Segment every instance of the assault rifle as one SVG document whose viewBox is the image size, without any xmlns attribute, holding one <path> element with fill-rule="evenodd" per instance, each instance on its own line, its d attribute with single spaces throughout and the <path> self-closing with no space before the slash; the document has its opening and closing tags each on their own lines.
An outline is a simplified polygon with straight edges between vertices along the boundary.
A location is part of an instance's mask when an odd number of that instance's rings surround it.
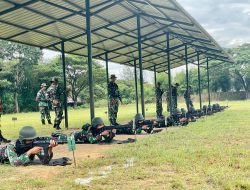
<svg viewBox="0 0 250 190">
<path fill-rule="evenodd" d="M 45 165 L 49 164 L 49 158 L 48 153 L 50 142 L 50 140 L 54 140 L 57 144 L 67 144 L 68 142 L 66 138 L 65 137 L 67 136 L 63 136 L 62 139 L 60 136 L 56 138 L 54 137 L 38 137 L 34 139 L 29 143 L 23 143 L 22 141 L 18 140 L 17 139 L 16 146 L 16 153 L 19 155 L 26 153 L 29 150 L 35 147 L 41 147 L 42 149 L 41 153 L 37 155 L 41 161 L 43 165 Z M 81 144 L 81 142 L 76 142 L 77 144 Z"/>
<path fill-rule="evenodd" d="M 114 129 L 118 130 L 116 132 L 116 134 L 134 134 L 134 132 L 133 121 L 131 120 L 128 124 L 122 125 L 109 126 L 105 126 L 99 129 L 98 130 L 99 133 L 102 133 L 104 131 L 109 130 L 109 131 Z"/>
</svg>

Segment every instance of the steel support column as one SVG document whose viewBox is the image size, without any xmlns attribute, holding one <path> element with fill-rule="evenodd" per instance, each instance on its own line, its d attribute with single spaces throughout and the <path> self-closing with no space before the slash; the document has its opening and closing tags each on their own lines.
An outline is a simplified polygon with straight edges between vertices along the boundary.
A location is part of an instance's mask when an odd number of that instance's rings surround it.
<svg viewBox="0 0 250 190">
<path fill-rule="evenodd" d="M 172 84 L 171 79 L 171 70 L 170 55 L 170 35 L 171 34 L 167 33 L 167 54 L 168 70 L 168 79 L 169 93 L 168 91 L 169 95 L 169 108 L 170 114 L 171 116 L 173 112 L 172 107 L 172 86 L 171 82 Z"/>
<path fill-rule="evenodd" d="M 154 80 L 155 90 L 157 87 L 157 79 L 156 66 L 154 66 Z"/>
<path fill-rule="evenodd" d="M 67 90 L 66 75 L 66 69 L 65 52 L 64 43 L 62 40 L 61 45 L 62 60 L 63 74 L 63 81 L 64 97 L 64 108 L 65 124 L 65 128 L 68 129 L 68 117 L 67 102 Z"/>
<path fill-rule="evenodd" d="M 105 56 L 106 70 L 106 76 L 107 90 L 107 94 L 108 108 L 108 113 L 107 111 L 108 114 L 108 118 L 109 116 L 109 97 L 108 92 L 109 78 L 109 71 L 108 58 L 108 54 L 106 51 Z"/>
<path fill-rule="evenodd" d="M 88 56 L 88 76 L 89 86 L 90 110 L 90 117 L 91 121 L 95 116 L 94 101 L 94 94 L 93 83 L 92 66 L 92 51 L 91 34 L 91 22 L 90 5 L 90 0 L 85 0 L 86 8 L 86 28 L 87 38 Z"/>
<path fill-rule="evenodd" d="M 188 95 L 189 93 L 189 78 L 188 63 L 188 58 L 187 45 L 185 45 L 185 57 L 186 71 L 186 89 Z M 190 110 L 189 105 L 189 101 L 191 100 L 187 99 L 187 110 L 189 111 Z"/>
<path fill-rule="evenodd" d="M 209 69 L 209 61 L 207 57 L 207 77 L 208 91 L 208 102 L 210 107 L 211 105 L 211 101 L 210 88 L 210 82 Z"/>
<path fill-rule="evenodd" d="M 199 53 L 197 53 L 198 68 L 198 88 L 199 96 L 200 110 L 202 110 L 202 105 L 201 90 L 201 84 L 200 69 L 200 62 Z"/>
<path fill-rule="evenodd" d="M 138 115 L 139 111 L 138 96 L 138 90 L 137 79 L 138 81 L 137 76 L 137 72 L 136 63 L 136 59 L 134 59 L 134 74 L 135 84 L 136 98 L 136 112 Z"/>
<path fill-rule="evenodd" d="M 143 78 L 142 61 L 142 52 L 141 35 L 141 27 L 140 18 L 140 14 L 138 14 L 137 17 L 137 27 L 138 43 L 138 53 L 140 73 L 140 80 L 141 96 L 141 104 L 142 114 L 145 118 L 145 113 L 144 96 L 144 89 L 143 82 L 144 84 Z"/>
</svg>

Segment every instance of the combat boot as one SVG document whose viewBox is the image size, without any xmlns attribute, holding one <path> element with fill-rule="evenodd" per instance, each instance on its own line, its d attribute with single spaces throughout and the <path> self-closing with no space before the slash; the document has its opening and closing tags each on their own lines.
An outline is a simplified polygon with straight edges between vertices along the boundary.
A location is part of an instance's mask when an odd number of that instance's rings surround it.
<svg viewBox="0 0 250 190">
<path fill-rule="evenodd" d="M 55 126 L 56 130 L 61 130 L 60 126 L 58 125 L 60 124 L 56 124 Z"/>
<path fill-rule="evenodd" d="M 45 120 L 43 120 L 45 119 L 41 120 L 42 124 L 45 125 Z"/>
<path fill-rule="evenodd" d="M 109 119 L 111 125 L 115 125 L 114 122 L 114 120 L 113 119 Z"/>
<path fill-rule="evenodd" d="M 115 126 L 119 125 L 116 121 L 116 119 L 114 119 L 114 124 Z"/>
<path fill-rule="evenodd" d="M 51 120 L 48 120 L 48 124 L 52 124 Z"/>
</svg>

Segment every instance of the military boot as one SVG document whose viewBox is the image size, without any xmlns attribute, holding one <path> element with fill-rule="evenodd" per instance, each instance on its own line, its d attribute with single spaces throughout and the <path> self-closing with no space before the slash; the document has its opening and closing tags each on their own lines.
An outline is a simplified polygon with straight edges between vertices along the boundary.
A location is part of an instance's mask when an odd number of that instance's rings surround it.
<svg viewBox="0 0 250 190">
<path fill-rule="evenodd" d="M 114 124 L 112 124 L 116 126 L 119 125 L 116 120 L 115 118 L 114 120 Z"/>
<path fill-rule="evenodd" d="M 51 120 L 48 120 L 48 123 L 51 124 L 52 124 Z"/>
<path fill-rule="evenodd" d="M 41 120 L 42 124 L 45 125 L 45 120 L 43 120 L 45 119 Z"/>
<path fill-rule="evenodd" d="M 60 126 L 58 125 L 60 124 L 56 124 L 56 128 L 55 126 L 56 130 L 61 130 Z"/>
<path fill-rule="evenodd" d="M 111 125 L 115 125 L 114 122 L 114 120 L 113 119 L 109 119 Z"/>
</svg>

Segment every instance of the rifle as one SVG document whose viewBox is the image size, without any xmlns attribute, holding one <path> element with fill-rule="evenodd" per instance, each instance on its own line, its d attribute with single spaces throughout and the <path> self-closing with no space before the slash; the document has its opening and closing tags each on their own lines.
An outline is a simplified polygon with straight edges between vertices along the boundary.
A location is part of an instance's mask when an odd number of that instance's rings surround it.
<svg viewBox="0 0 250 190">
<path fill-rule="evenodd" d="M 99 129 L 98 130 L 99 133 L 102 133 L 104 131 L 109 130 L 109 131 L 114 129 L 118 130 L 116 132 L 116 134 L 134 134 L 134 132 L 133 121 L 132 120 L 127 124 L 123 125 L 109 126 L 105 126 Z"/>
<path fill-rule="evenodd" d="M 49 151 L 50 140 L 54 140 L 57 144 L 66 144 L 68 143 L 67 139 L 64 138 L 59 136 L 60 137 L 54 138 L 56 137 L 38 137 L 34 139 L 29 143 L 26 144 L 19 140 L 17 140 L 16 145 L 16 153 L 19 155 L 26 153 L 29 150 L 35 147 L 42 147 L 42 149 L 41 153 L 37 155 L 41 161 L 43 165 L 47 165 L 49 162 L 48 149 Z M 79 144 L 79 142 L 75 142 L 78 144 Z"/>
</svg>

